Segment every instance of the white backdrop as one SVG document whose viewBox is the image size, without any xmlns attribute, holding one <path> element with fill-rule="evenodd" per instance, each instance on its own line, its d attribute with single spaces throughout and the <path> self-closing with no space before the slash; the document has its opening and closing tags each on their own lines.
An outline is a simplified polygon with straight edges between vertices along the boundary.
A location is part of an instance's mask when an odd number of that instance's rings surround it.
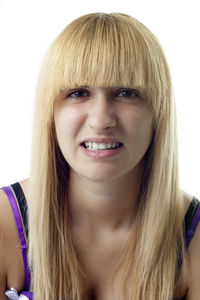
<svg viewBox="0 0 200 300">
<path fill-rule="evenodd" d="M 52 41 L 66 25 L 74 19 L 86 13 L 99 12 L 120 12 L 132 15 L 137 18 L 154 32 L 159 39 L 165 51 L 171 71 L 177 104 L 179 139 L 180 179 L 182 188 L 188 192 L 200 198 L 200 143 L 199 139 L 200 123 L 199 111 L 200 107 L 200 94 L 199 90 L 200 84 L 200 35 L 199 0 L 164 0 L 129 0 L 118 1 L 116 0 L 86 1 L 48 0 L 0 0 L 0 186 L 11 184 L 28 177 L 30 164 L 31 142 L 33 108 L 36 82 L 41 62 L 45 52 Z"/>
</svg>

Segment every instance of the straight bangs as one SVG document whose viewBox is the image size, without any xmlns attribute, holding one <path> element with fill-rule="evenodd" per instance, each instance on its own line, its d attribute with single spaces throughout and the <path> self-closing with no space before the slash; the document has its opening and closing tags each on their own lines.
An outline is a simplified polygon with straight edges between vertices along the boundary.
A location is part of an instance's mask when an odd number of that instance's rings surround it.
<svg viewBox="0 0 200 300">
<path fill-rule="evenodd" d="M 161 110 L 166 110 L 164 98 L 166 99 L 166 93 L 170 95 L 169 77 L 167 65 L 165 58 L 158 41 L 154 35 L 141 23 L 132 17 L 121 14 L 114 13 L 112 14 L 91 14 L 80 17 L 67 26 L 50 47 L 47 54 L 43 68 L 46 83 L 53 93 L 51 100 L 64 90 L 70 88 L 74 88 L 86 86 L 97 87 L 120 86 L 132 88 L 138 90 L 141 96 L 150 101 L 154 110 L 155 120 L 162 113 Z"/>
</svg>

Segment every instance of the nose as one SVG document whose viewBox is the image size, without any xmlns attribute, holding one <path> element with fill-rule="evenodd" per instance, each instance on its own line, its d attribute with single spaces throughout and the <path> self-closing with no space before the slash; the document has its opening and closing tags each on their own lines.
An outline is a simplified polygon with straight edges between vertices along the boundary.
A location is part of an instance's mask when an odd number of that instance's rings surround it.
<svg viewBox="0 0 200 300">
<path fill-rule="evenodd" d="M 107 95 L 103 92 L 101 92 L 96 95 L 92 98 L 91 104 L 89 108 L 87 121 L 87 125 L 96 132 L 100 133 L 111 128 L 115 127 L 117 123 L 115 109 L 114 111 L 114 106 L 112 102 L 109 98 L 109 95 Z"/>
</svg>

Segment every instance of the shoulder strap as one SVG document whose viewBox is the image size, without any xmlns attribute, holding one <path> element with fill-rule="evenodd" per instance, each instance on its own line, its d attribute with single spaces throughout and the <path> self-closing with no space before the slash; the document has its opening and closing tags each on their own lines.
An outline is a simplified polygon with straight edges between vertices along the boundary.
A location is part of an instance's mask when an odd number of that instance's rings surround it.
<svg viewBox="0 0 200 300">
<path fill-rule="evenodd" d="M 192 201 L 186 213 L 184 221 L 185 231 L 185 245 L 186 249 L 188 248 L 193 236 L 194 236 L 195 231 L 200 220 L 200 203 L 198 199 L 194 197 L 193 197 Z"/>
<path fill-rule="evenodd" d="M 28 263 L 28 258 L 27 253 L 28 249 L 28 245 L 26 237 L 22 219 L 20 207 L 18 201 L 18 199 L 11 185 L 7 187 L 3 187 L 2 189 L 6 194 L 9 200 L 13 213 L 15 220 L 16 225 L 18 232 L 19 239 L 22 253 L 24 265 L 25 275 L 25 280 L 24 285 L 25 289 L 29 290 L 30 286 L 30 271 Z"/>
<path fill-rule="evenodd" d="M 193 198 L 187 211 L 183 222 L 183 228 L 185 239 L 185 249 L 187 250 L 191 241 L 193 237 L 198 224 L 200 221 L 200 203 L 198 199 L 194 197 Z M 177 270 L 177 275 L 181 266 L 183 258 L 182 251 L 180 248 L 179 252 Z"/>
<path fill-rule="evenodd" d="M 23 223 L 24 230 L 27 241 L 28 241 L 28 226 L 27 209 L 27 201 L 24 194 L 22 189 L 19 183 L 18 182 L 16 183 L 11 185 L 12 188 L 16 196 L 21 214 L 22 219 Z"/>
</svg>

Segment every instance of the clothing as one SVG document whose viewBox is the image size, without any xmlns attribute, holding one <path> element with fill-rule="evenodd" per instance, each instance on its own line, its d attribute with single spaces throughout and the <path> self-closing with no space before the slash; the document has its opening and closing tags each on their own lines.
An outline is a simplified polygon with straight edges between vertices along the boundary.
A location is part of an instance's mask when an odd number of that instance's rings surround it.
<svg viewBox="0 0 200 300">
<path fill-rule="evenodd" d="M 8 291 L 9 296 L 8 299 L 13 300 L 18 300 L 16 299 L 25 300 L 32 300 L 33 298 L 33 294 L 29 291 L 30 287 L 30 270 L 28 264 L 28 235 L 27 212 L 27 203 L 22 189 L 19 183 L 16 183 L 12 185 L 7 187 L 3 187 L 2 189 L 7 195 L 11 205 L 16 224 L 17 229 L 23 258 L 25 275 L 24 288 L 25 289 L 18 294 L 17 292 L 13 291 Z"/>
<path fill-rule="evenodd" d="M 12 292 L 15 294 L 15 298 L 10 296 L 8 299 L 33 300 L 33 294 L 29 291 L 30 287 L 30 270 L 28 264 L 27 254 L 28 248 L 28 235 L 27 212 L 27 204 L 22 188 L 18 182 L 10 186 L 1 188 L 7 195 L 14 215 L 19 237 L 23 259 L 24 264 L 25 274 L 24 290 L 19 292 L 18 296 L 15 291 L 10 291 L 10 295 Z M 185 246 L 187 250 L 195 231 L 200 220 L 200 203 L 194 196 L 192 201 L 186 213 L 183 224 L 185 233 Z M 177 271 L 179 270 L 182 262 L 182 256 L 180 251 L 180 254 L 178 262 Z"/>
</svg>

